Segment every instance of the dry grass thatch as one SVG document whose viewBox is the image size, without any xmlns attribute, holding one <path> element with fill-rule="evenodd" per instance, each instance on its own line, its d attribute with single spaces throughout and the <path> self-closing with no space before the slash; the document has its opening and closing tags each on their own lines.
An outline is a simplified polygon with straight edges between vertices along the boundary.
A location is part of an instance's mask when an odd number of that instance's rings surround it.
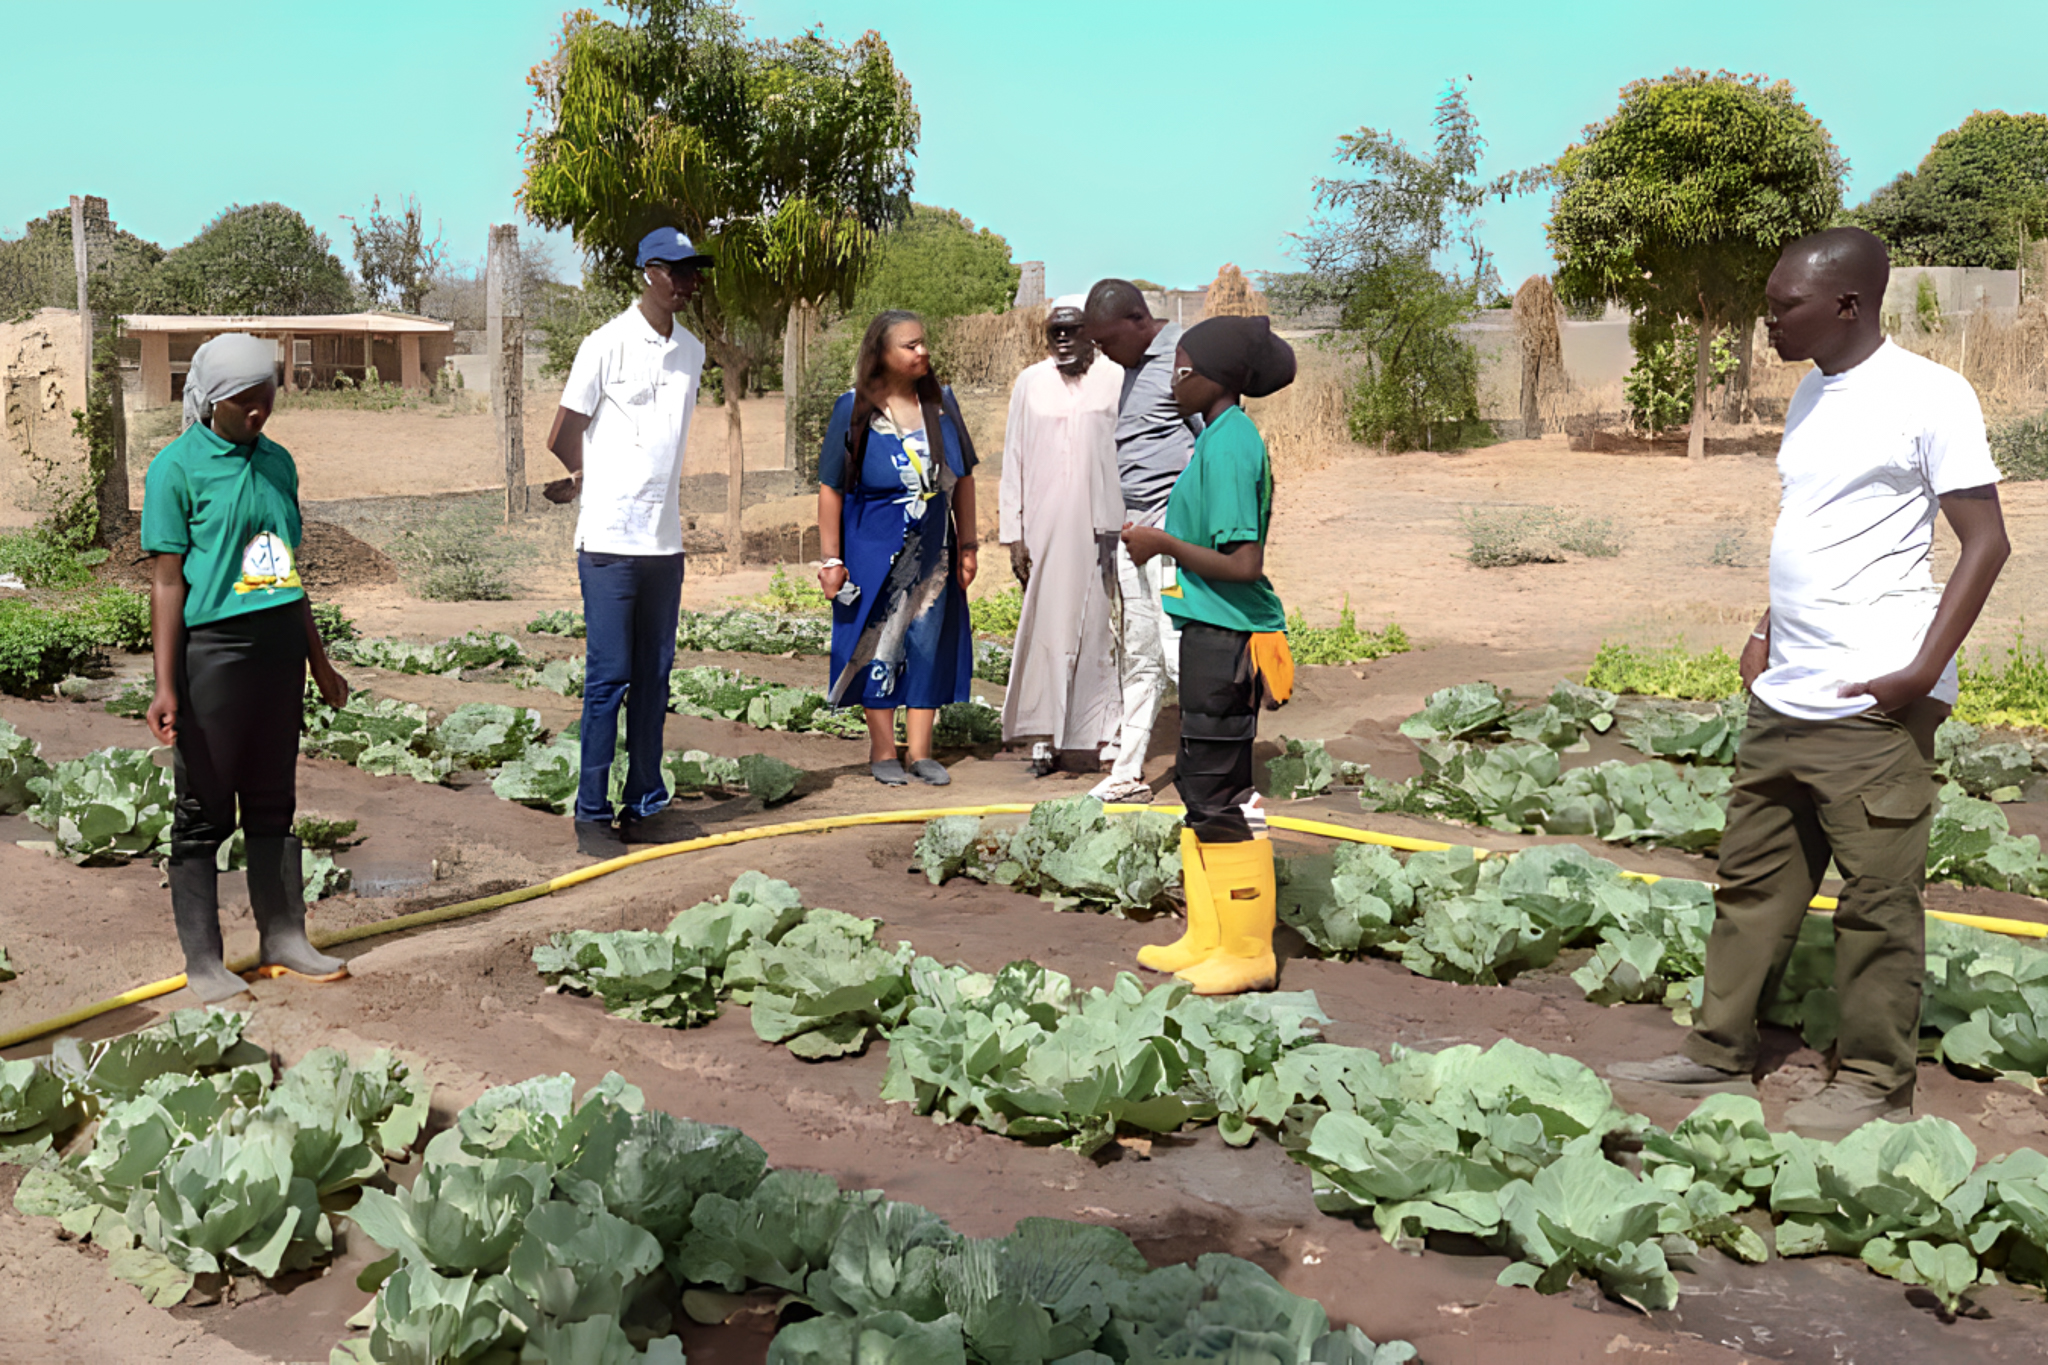
<svg viewBox="0 0 2048 1365">
<path fill-rule="evenodd" d="M 1204 316 L 1267 316 L 1270 311 L 1265 297 L 1253 288 L 1241 271 L 1233 264 L 1225 264 L 1206 291 L 1204 299 Z"/>
<path fill-rule="evenodd" d="M 1297 376 L 1294 383 L 1270 397 L 1246 400 L 1245 407 L 1265 440 L 1276 480 L 1311 472 L 1335 459 L 1364 450 L 1350 439 L 1348 423 L 1349 397 L 1355 376 L 1353 363 L 1344 353 L 1320 344 L 1296 344 Z"/>
<path fill-rule="evenodd" d="M 1277 478 L 1317 470 L 1332 459 L 1362 449 L 1349 440 L 1348 403 L 1354 368 L 1343 352 L 1305 342 L 1297 346 L 1298 373 L 1295 383 L 1271 397 L 1247 401 L 1246 407 L 1265 439 Z M 1006 394 L 1023 368 L 1045 357 L 1042 306 L 994 314 L 971 315 L 939 322 L 940 360 L 947 382 L 964 389 L 990 389 Z"/>
<path fill-rule="evenodd" d="M 1514 295 L 1512 313 L 1517 340 L 1525 357 L 1532 358 L 1545 368 L 1561 367 L 1562 353 L 1558 300 L 1548 276 L 1539 273 L 1529 276 Z"/>
<path fill-rule="evenodd" d="M 1985 311 L 1945 318 L 1942 331 L 1930 334 L 1911 330 L 1894 338 L 1903 346 L 1964 374 L 1976 389 L 1987 413 L 2002 414 L 2039 412 L 2048 404 L 2048 309 L 2035 300 L 2012 316 Z"/>
<path fill-rule="evenodd" d="M 1931 332 L 1909 326 L 1892 337 L 1900 346 L 1962 373 L 1972 384 L 1989 416 L 2036 413 L 2048 407 L 2048 312 L 2039 301 L 2030 301 L 2015 315 L 1983 311 L 1946 318 L 1941 331 Z M 1778 359 L 1759 320 L 1753 342 L 1751 397 L 1787 402 L 1810 367 L 1810 362 L 1787 363 Z"/>
<path fill-rule="evenodd" d="M 1022 370 L 1046 356 L 1045 308 L 1041 305 L 1014 309 L 1001 313 L 982 313 L 947 319 L 937 324 L 941 368 L 948 383 L 961 387 L 991 387 L 1007 391 Z"/>
</svg>

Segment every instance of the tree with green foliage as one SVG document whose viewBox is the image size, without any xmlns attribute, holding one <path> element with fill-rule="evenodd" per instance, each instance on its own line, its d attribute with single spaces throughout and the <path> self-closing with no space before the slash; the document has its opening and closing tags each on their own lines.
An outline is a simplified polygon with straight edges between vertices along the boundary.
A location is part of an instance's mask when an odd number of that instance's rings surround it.
<svg viewBox="0 0 2048 1365">
<path fill-rule="evenodd" d="M 226 208 L 191 240 L 164 256 L 152 292 L 154 309 L 174 313 L 274 315 L 330 314 L 351 311 L 357 303 L 354 287 L 326 237 L 296 211 L 275 202 Z"/>
<path fill-rule="evenodd" d="M 1622 89 L 1618 110 L 1588 129 L 1553 167 L 1556 192 L 1547 234 L 1560 267 L 1556 287 L 1569 306 L 1619 303 L 1666 326 L 1683 318 L 1697 327 L 1689 455 L 1703 457 L 1713 339 L 1732 325 L 1739 351 L 1747 349 L 1754 319 L 1763 311 L 1763 288 L 1784 244 L 1826 226 L 1838 212 L 1846 164 L 1822 124 L 1797 99 L 1789 82 L 1681 69 L 1668 76 L 1635 82 Z"/>
<path fill-rule="evenodd" d="M 955 210 L 914 203 L 906 217 L 883 234 L 872 267 L 848 311 L 849 317 L 862 320 L 887 308 L 910 309 L 930 321 L 976 313 L 1007 311 L 1015 295 L 1022 268 L 1012 263 L 1010 246 L 1003 236 L 975 225 Z"/>
<path fill-rule="evenodd" d="M 1384 441 L 1404 449 L 1453 449 L 1470 443 L 1485 432 L 1478 410 L 1478 358 L 1475 348 L 1456 329 L 1471 318 L 1477 305 L 1470 280 L 1436 271 L 1419 255 L 1392 256 L 1361 274 L 1341 315 L 1339 328 L 1359 345 L 1364 364 L 1350 400 L 1349 427 L 1354 440 Z"/>
<path fill-rule="evenodd" d="M 1463 445 L 1479 429 L 1476 351 L 1456 330 L 1498 287 L 1498 276 L 1479 239 L 1477 214 L 1488 198 L 1504 199 L 1543 183 L 1544 170 L 1525 170 L 1482 180 L 1477 172 L 1485 144 L 1462 87 L 1453 83 L 1435 106 L 1433 155 L 1418 155 L 1392 134 L 1366 128 L 1339 138 L 1338 160 L 1367 172 L 1358 178 L 1319 177 L 1315 186 L 1318 216 L 1298 238 L 1306 271 L 1266 279 L 1269 299 L 1285 312 L 1335 306 L 1342 335 L 1360 351 L 1363 361 L 1349 420 L 1354 438 L 1420 449 Z M 1469 259 L 1469 273 L 1438 269 L 1438 256 L 1461 247 Z"/>
<path fill-rule="evenodd" d="M 1894 264 L 2016 268 L 2026 242 L 2048 236 L 2048 115 L 1977 111 L 1939 138 L 1914 171 L 1903 173 L 1846 215 L 1847 220 L 1878 235 L 1889 246 Z"/>
<path fill-rule="evenodd" d="M 623 0 L 624 24 L 580 10 L 567 17 L 556 54 L 532 73 L 536 107 L 525 141 L 526 169 L 519 200 L 530 218 L 547 227 L 569 227 L 600 279 L 621 284 L 632 277 L 633 247 L 651 226 L 670 221 L 718 261 L 692 303 L 696 326 L 735 401 L 778 340 L 792 310 L 827 303 L 847 308 L 874 258 L 883 230 L 906 211 L 919 116 L 885 42 L 872 31 L 846 47 L 813 30 L 792 41 L 750 39 L 740 16 L 725 0 Z M 738 548 L 742 437 L 738 402 L 728 402 L 728 544 Z"/>
<path fill-rule="evenodd" d="M 64 207 L 28 223 L 22 237 L 0 241 L 0 319 L 14 319 L 44 307 L 76 308 L 77 298 L 70 211 Z M 166 253 L 162 247 L 111 225 L 104 239 L 89 238 L 92 253 L 91 276 L 96 286 L 104 282 L 107 307 L 119 312 L 138 311 L 151 297 L 154 276 Z"/>
<path fill-rule="evenodd" d="M 871 317 L 887 308 L 908 308 L 932 324 L 971 314 L 1008 311 L 1022 270 L 1012 262 L 1010 245 L 1002 235 L 976 226 L 957 211 L 916 203 L 906 218 L 883 233 L 872 270 L 843 314 L 812 335 L 801 363 L 795 365 L 795 345 L 785 351 L 786 430 L 791 467 L 813 480 L 818 452 L 834 403 L 846 387 L 858 341 Z M 927 333 L 937 371 L 945 374 L 946 334 L 935 325 Z"/>
<path fill-rule="evenodd" d="M 355 257 L 364 289 L 378 303 L 395 303 L 402 312 L 417 314 L 446 253 L 437 224 L 432 240 L 425 235 L 423 217 L 417 198 L 408 194 L 390 213 L 382 209 L 380 197 L 373 196 L 372 205 L 361 221 L 350 219 Z"/>
</svg>

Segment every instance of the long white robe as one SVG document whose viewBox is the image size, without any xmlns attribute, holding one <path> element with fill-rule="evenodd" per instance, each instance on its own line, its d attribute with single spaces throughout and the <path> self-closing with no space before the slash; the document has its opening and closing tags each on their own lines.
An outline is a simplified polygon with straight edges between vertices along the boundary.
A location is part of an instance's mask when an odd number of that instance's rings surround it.
<svg viewBox="0 0 2048 1365">
<path fill-rule="evenodd" d="M 1124 370 L 1100 355 L 1082 376 L 1069 378 L 1049 358 L 1025 369 L 1012 389 L 1000 482 L 1000 538 L 1004 546 L 1023 541 L 1031 561 L 1003 714 L 1004 739 L 1049 737 L 1059 749 L 1094 749 L 1116 737 L 1121 719 L 1121 690 L 1113 621 L 1116 587 L 1114 551 L 1124 514 L 1113 439 Z"/>
</svg>

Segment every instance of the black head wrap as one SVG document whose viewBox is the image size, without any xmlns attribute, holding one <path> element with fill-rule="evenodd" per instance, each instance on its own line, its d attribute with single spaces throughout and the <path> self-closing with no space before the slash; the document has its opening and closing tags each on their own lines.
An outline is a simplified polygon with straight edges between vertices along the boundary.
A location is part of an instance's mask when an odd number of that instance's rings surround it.
<svg viewBox="0 0 2048 1365">
<path fill-rule="evenodd" d="M 1265 397 L 1292 383 L 1296 374 L 1296 361 L 1291 346 L 1273 334 L 1266 316 L 1222 316 L 1202 321 L 1186 331 L 1177 342 L 1195 372 L 1220 384 L 1230 392 L 1249 397 Z"/>
</svg>

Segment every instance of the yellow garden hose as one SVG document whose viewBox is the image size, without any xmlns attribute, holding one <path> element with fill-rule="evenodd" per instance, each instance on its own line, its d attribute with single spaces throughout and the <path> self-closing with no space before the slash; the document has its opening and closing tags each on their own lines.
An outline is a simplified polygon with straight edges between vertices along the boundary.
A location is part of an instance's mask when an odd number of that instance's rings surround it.
<svg viewBox="0 0 2048 1365">
<path fill-rule="evenodd" d="M 460 919 L 553 894 L 637 865 L 681 854 L 776 837 L 872 825 L 922 823 L 939 817 L 1028 814 L 1036 803 L 1003 803 L 971 806 L 888 811 L 816 818 L 743 829 L 647 848 L 575 870 L 533 886 L 314 935 L 314 946 L 325 948 Z M 187 983 L 181 973 L 0 1035 L 0 1049 L 12 1047 L 85 1022 L 100 1015 L 177 991 Z M 1444 851 L 1465 846 L 1304 819 L 1269 814 L 1267 824 L 1274 828 L 1320 837 L 1383 846 L 1407 852 Z M 1988 931 L 2029 938 L 2048 938 L 2048 923 L 1930 910 L 1929 916 Z M 1111 804 L 1104 808 L 1112 814 L 1147 810 L 1179 815 L 1183 807 Z M 243 974 L 259 965 L 253 954 L 228 961 L 229 970 Z M 1815 911 L 1833 912 L 1837 899 L 1818 895 L 1810 904 Z M 1649 884 L 1663 879 L 1655 874 L 1624 872 L 1626 876 Z M 1475 848 L 1482 859 L 1502 851 Z"/>
</svg>

